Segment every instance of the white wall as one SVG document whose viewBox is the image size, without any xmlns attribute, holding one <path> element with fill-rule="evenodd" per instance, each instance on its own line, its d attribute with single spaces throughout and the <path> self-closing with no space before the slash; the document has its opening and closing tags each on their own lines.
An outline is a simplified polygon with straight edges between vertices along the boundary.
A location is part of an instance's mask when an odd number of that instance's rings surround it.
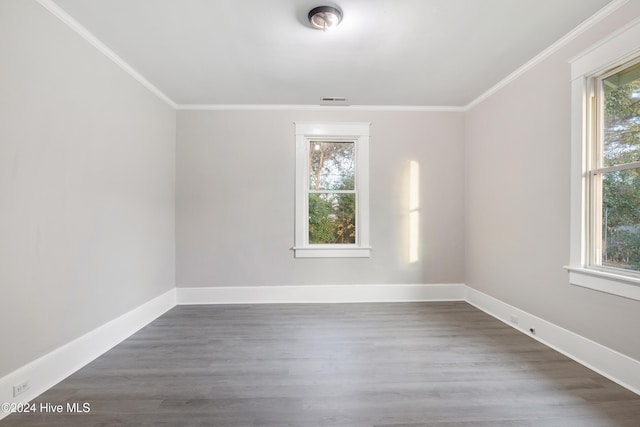
<svg viewBox="0 0 640 427">
<path fill-rule="evenodd" d="M 343 111 L 181 111 L 177 114 L 37 4 L 22 0 L 1 0 L 0 5 L 0 305 L 0 377 L 174 287 L 406 283 L 466 283 L 476 289 L 640 360 L 640 342 L 635 327 L 640 322 L 640 302 L 570 286 L 562 266 L 568 263 L 570 104 L 568 59 L 640 14 L 640 3 L 634 1 L 467 113 Z M 294 121 L 372 121 L 371 156 L 371 234 L 373 250 L 371 259 L 294 259 L 292 254 L 294 206 Z M 407 263 L 407 167 L 410 160 L 421 162 L 421 263 Z"/>
<path fill-rule="evenodd" d="M 0 4 L 0 345 L 0 377 L 26 363 L 43 355 L 174 287 L 174 250 L 175 111 L 162 102 L 34 1 L 2 0 Z"/>
<path fill-rule="evenodd" d="M 570 109 L 570 70 L 569 59 L 640 15 L 640 3 L 634 0 L 466 114 L 466 227 L 465 280 L 467 285 L 627 355 L 640 360 L 640 337 L 636 327 L 640 322 L 640 302 L 569 285 L 567 272 L 562 268 L 569 263 Z"/>
<path fill-rule="evenodd" d="M 177 128 L 177 205 L 176 209 L 177 287 L 342 284 L 459 283 L 463 280 L 463 170 L 463 113 L 407 112 L 285 111 L 179 111 Z M 370 167 L 372 256 L 367 259 L 294 259 L 292 250 L 294 233 L 295 146 L 294 121 L 371 121 Z M 417 160 L 421 166 L 422 229 L 421 238 L 422 262 L 408 264 L 407 220 L 408 214 L 407 169 L 410 160 Z"/>
</svg>

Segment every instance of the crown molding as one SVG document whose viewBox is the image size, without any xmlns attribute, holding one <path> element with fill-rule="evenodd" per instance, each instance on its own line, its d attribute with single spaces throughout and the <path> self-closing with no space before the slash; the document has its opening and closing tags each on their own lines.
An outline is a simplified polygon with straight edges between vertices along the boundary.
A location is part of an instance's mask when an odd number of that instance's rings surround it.
<svg viewBox="0 0 640 427">
<path fill-rule="evenodd" d="M 463 107 L 463 111 L 468 111 L 478 105 L 527 72 L 572 41 L 627 3 L 630 0 L 614 0 L 584 21 L 564 36 L 503 79 L 488 90 Z"/>
<path fill-rule="evenodd" d="M 292 110 L 297 111 L 301 110 L 310 111 L 379 111 L 390 112 L 394 111 L 403 112 L 464 112 L 466 107 L 452 106 L 412 106 L 390 105 L 366 105 L 332 106 L 308 105 L 266 104 L 176 104 L 176 110 L 203 110 L 226 111 L 277 111 Z"/>
<path fill-rule="evenodd" d="M 66 12 L 52 0 L 35 0 L 42 6 L 85 40 L 108 58 L 155 95 L 176 110 L 176 103 L 172 100 L 155 86 L 97 38 L 83 26 Z"/>
<path fill-rule="evenodd" d="M 614 0 L 580 24 L 564 36 L 476 98 L 464 106 L 427 106 L 395 105 L 362 105 L 340 106 L 301 105 L 235 104 L 177 104 L 139 73 L 60 7 L 52 0 L 35 0 L 41 5 L 84 39 L 159 98 L 176 110 L 248 111 L 282 111 L 286 110 L 323 111 L 377 111 L 390 112 L 394 111 L 403 112 L 466 112 L 478 105 L 530 70 L 573 40 L 630 1 L 628 0 Z"/>
</svg>

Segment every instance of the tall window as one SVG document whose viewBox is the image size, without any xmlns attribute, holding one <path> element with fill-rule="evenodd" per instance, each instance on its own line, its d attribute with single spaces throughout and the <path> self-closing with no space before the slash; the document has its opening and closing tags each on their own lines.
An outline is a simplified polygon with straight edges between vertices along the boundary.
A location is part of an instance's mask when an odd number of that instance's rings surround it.
<svg viewBox="0 0 640 427">
<path fill-rule="evenodd" d="M 571 61 L 572 114 L 571 183 L 570 263 L 567 267 L 570 283 L 576 285 L 630 298 L 640 300 L 640 23 L 634 23 L 590 48 Z"/>
<path fill-rule="evenodd" d="M 296 257 L 369 257 L 368 166 L 369 123 L 296 123 L 296 218 L 295 251 Z"/>
<path fill-rule="evenodd" d="M 357 193 L 355 175 L 355 141 L 337 141 L 309 140 L 309 179 L 308 212 L 309 221 L 308 236 L 309 244 L 355 244 L 357 231 L 356 222 L 356 197 Z"/>
<path fill-rule="evenodd" d="M 640 269 L 640 61 L 623 65 L 594 78 L 590 116 L 593 125 L 591 139 L 591 153 L 589 177 L 591 189 L 591 225 L 590 229 L 591 239 L 590 264 L 600 267 L 638 273 Z"/>
</svg>

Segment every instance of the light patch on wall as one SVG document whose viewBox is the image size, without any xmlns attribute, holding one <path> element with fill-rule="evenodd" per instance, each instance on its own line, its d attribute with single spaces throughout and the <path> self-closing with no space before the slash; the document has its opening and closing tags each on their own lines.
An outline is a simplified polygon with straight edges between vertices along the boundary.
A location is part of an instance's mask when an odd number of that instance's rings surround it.
<svg viewBox="0 0 640 427">
<path fill-rule="evenodd" d="M 409 246 L 408 250 L 409 258 L 409 263 L 416 263 L 419 259 L 419 238 L 420 216 L 420 194 L 419 190 L 420 178 L 420 174 L 419 163 L 416 161 L 409 161 L 409 231 L 408 242 Z"/>
</svg>

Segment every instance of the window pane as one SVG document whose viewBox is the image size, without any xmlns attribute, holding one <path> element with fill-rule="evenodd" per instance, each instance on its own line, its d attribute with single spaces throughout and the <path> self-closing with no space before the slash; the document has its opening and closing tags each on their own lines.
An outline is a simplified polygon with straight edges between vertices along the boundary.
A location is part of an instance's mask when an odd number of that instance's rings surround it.
<svg viewBox="0 0 640 427">
<path fill-rule="evenodd" d="M 332 142 L 310 141 L 310 175 L 309 180 L 310 190 L 354 190 L 355 163 L 354 162 L 354 142 Z"/>
<path fill-rule="evenodd" d="M 636 161 L 640 161 L 640 64 L 639 64 L 603 79 L 604 104 L 603 147 L 604 167 Z"/>
<path fill-rule="evenodd" d="M 311 193 L 309 196 L 309 244 L 354 244 L 356 235 L 355 212 L 356 208 L 355 203 L 355 194 L 351 193 L 321 193 Z"/>
<path fill-rule="evenodd" d="M 631 169 L 607 173 L 602 175 L 602 265 L 607 266 L 635 270 L 640 270 L 640 169 Z"/>
</svg>

